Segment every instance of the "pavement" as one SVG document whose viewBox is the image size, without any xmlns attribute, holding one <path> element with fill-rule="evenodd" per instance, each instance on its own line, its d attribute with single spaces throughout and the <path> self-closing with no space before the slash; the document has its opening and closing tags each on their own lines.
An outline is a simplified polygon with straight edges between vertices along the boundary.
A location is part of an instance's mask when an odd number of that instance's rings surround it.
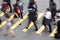
<svg viewBox="0 0 60 40">
<path fill-rule="evenodd" d="M 14 19 L 14 24 L 9 28 L 12 29 L 15 32 L 16 36 L 13 39 L 12 34 L 10 32 L 8 32 L 8 36 L 4 36 L 5 33 L 6 33 L 6 24 L 7 23 L 5 19 L 5 23 L 3 19 L 6 17 L 4 15 L 3 16 L 0 15 L 3 22 L 2 22 L 2 26 L 0 25 L 0 40 L 58 40 L 58 39 L 56 39 L 54 38 L 54 33 L 56 33 L 56 28 L 58 27 L 55 25 L 51 24 L 52 27 L 52 33 L 47 32 L 49 31 L 48 26 L 46 30 L 45 27 L 42 25 L 42 19 L 43 19 L 43 16 L 46 9 L 47 8 L 49 7 L 49 0 L 35 0 L 37 2 L 37 6 L 38 6 L 38 15 L 39 16 L 37 21 L 37 25 L 39 30 L 38 31 L 34 31 L 35 27 L 34 27 L 33 22 L 30 23 L 30 27 L 28 29 L 26 29 L 24 27 L 26 27 L 28 23 L 28 16 L 27 15 L 28 14 L 28 9 L 27 6 L 28 6 L 29 0 L 23 0 L 23 3 L 24 3 L 24 13 L 23 13 L 24 18 L 23 19 L 18 19 L 18 18 L 16 18 Z M 56 3 L 57 4 L 57 9 L 59 9 L 60 8 L 59 2 L 60 3 L 60 0 L 54 0 Z M 16 0 L 11 0 L 11 2 L 12 4 L 11 4 L 13 9 L 13 4 L 16 3 Z M 2 3 L 2 0 L 0 0 L 0 7 Z M 13 13 L 9 13 L 10 15 L 13 16 Z M 21 23 L 21 25 L 18 25 L 19 23 Z M 2 11 L 0 10 L 0 14 Z M 13 18 L 12 16 L 11 18 Z M 4 13 L 3 13 L 4 14 Z M 60 40 L 60 39 L 59 40 Z"/>
</svg>

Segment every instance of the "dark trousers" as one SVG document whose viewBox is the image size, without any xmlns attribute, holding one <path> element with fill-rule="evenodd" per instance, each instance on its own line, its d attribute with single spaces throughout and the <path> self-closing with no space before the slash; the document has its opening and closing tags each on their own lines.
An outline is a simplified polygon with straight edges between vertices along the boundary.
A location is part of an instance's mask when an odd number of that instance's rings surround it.
<svg viewBox="0 0 60 40">
<path fill-rule="evenodd" d="M 49 27 L 49 32 L 52 32 L 52 29 L 50 24 L 48 25 Z M 45 26 L 46 28 L 46 24 L 42 24 Z"/>
<path fill-rule="evenodd" d="M 57 33 L 60 33 L 60 19 L 57 23 Z"/>
<path fill-rule="evenodd" d="M 38 28 L 36 24 L 36 21 L 31 21 L 34 23 L 35 29 L 39 29 Z M 29 25 L 31 22 L 30 18 L 29 20 L 28 25 L 29 28 Z"/>
<path fill-rule="evenodd" d="M 52 16 L 52 20 L 55 21 L 56 9 L 55 10 L 51 10 Z"/>
<path fill-rule="evenodd" d="M 55 14 L 52 13 L 52 20 L 55 21 Z"/>
<path fill-rule="evenodd" d="M 49 32 L 52 32 L 51 24 L 48 22 L 49 24 L 46 24 L 45 22 L 46 18 L 44 16 L 43 20 L 43 24 L 46 28 L 46 25 L 50 26 L 49 27 Z"/>
<path fill-rule="evenodd" d="M 23 13 L 19 14 L 17 15 L 23 19 Z"/>
</svg>

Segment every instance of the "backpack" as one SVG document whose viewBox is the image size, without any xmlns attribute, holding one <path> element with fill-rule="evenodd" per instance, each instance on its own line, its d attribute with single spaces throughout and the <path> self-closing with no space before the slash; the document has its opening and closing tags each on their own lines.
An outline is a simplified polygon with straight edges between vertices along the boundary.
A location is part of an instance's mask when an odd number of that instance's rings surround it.
<svg viewBox="0 0 60 40">
<path fill-rule="evenodd" d="M 9 7 L 7 2 L 3 2 L 2 7 L 1 11 L 2 10 L 4 12 L 6 12 Z"/>
<path fill-rule="evenodd" d="M 15 8 L 15 12 L 18 14 L 21 14 L 21 11 L 17 5 Z"/>
</svg>

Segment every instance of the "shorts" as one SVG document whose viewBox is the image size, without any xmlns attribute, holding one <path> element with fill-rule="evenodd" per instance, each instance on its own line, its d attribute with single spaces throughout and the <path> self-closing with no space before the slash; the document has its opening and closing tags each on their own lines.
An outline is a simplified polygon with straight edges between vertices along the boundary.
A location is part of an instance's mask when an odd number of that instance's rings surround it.
<svg viewBox="0 0 60 40">
<path fill-rule="evenodd" d="M 8 26 L 12 26 L 12 23 L 7 23 Z"/>
</svg>

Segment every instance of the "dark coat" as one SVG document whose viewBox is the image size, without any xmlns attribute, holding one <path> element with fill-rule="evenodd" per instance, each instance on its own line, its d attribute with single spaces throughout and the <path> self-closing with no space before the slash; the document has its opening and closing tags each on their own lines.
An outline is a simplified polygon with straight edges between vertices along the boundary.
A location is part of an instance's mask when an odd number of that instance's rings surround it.
<svg viewBox="0 0 60 40">
<path fill-rule="evenodd" d="M 37 7 L 35 9 L 32 3 L 29 3 L 28 9 L 32 8 L 33 10 L 28 10 L 29 11 L 29 18 L 31 21 L 36 21 L 37 20 Z M 35 11 L 34 11 L 35 10 Z"/>
<path fill-rule="evenodd" d="M 57 26 L 57 32 L 60 33 L 60 19 L 57 23 L 58 28 Z"/>
<path fill-rule="evenodd" d="M 53 2 L 51 2 L 50 5 L 50 10 L 53 16 L 57 15 L 56 14 L 56 4 Z"/>
</svg>

